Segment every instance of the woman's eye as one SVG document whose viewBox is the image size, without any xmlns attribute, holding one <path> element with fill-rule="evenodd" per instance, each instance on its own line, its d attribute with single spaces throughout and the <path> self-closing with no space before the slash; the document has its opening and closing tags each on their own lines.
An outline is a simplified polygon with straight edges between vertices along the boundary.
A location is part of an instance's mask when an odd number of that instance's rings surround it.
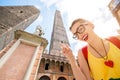
<svg viewBox="0 0 120 80">
<path fill-rule="evenodd" d="M 84 28 L 79 28 L 80 33 L 83 29 Z"/>
</svg>

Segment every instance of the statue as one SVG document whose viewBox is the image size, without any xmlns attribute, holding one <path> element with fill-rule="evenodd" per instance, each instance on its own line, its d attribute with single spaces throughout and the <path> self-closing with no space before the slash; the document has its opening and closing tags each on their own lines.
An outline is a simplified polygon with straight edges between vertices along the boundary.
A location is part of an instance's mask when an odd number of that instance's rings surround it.
<svg viewBox="0 0 120 80">
<path fill-rule="evenodd" d="M 44 33 L 41 26 L 39 24 L 36 28 L 35 34 L 39 36 L 45 35 L 44 34 Z"/>
</svg>

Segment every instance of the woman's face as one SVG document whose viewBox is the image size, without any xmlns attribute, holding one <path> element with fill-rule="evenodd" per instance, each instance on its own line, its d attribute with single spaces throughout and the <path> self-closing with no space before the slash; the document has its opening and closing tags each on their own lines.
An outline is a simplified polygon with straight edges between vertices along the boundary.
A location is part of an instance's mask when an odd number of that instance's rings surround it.
<svg viewBox="0 0 120 80">
<path fill-rule="evenodd" d="M 91 24 L 90 26 L 89 22 L 80 23 L 79 21 L 75 23 L 72 27 L 71 32 L 73 33 L 73 37 L 74 39 L 78 39 L 83 41 L 87 41 L 89 36 L 88 37 L 89 34 L 87 33 L 91 32 L 91 26 L 90 28 Z"/>
</svg>

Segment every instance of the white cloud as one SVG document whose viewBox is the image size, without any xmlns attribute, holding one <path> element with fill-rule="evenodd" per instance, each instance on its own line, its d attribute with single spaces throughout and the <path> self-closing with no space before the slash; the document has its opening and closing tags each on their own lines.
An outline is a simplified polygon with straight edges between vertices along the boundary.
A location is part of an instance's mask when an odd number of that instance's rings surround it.
<svg viewBox="0 0 120 80">
<path fill-rule="evenodd" d="M 95 17 L 98 16 L 99 16 L 100 13 L 99 12 L 98 8 L 106 6 L 104 5 L 109 3 L 108 2 L 104 0 L 98 0 L 100 1 L 96 0 L 76 0 L 78 1 L 70 0 L 60 0 L 58 4 L 57 2 L 56 6 L 58 7 L 59 10 L 60 8 L 61 13 L 67 13 L 68 15 L 68 24 L 69 26 L 71 22 L 75 19 L 79 17 L 85 18 L 91 20 Z M 109 1 L 111 0 L 107 0 Z"/>
</svg>

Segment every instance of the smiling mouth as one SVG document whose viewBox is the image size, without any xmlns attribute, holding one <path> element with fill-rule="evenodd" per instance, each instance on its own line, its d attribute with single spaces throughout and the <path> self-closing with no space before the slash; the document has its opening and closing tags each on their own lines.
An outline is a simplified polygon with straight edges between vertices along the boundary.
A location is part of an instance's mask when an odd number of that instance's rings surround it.
<svg viewBox="0 0 120 80">
<path fill-rule="evenodd" d="M 83 35 L 82 40 L 87 41 L 88 39 L 88 34 L 84 34 L 86 35 Z"/>
</svg>

